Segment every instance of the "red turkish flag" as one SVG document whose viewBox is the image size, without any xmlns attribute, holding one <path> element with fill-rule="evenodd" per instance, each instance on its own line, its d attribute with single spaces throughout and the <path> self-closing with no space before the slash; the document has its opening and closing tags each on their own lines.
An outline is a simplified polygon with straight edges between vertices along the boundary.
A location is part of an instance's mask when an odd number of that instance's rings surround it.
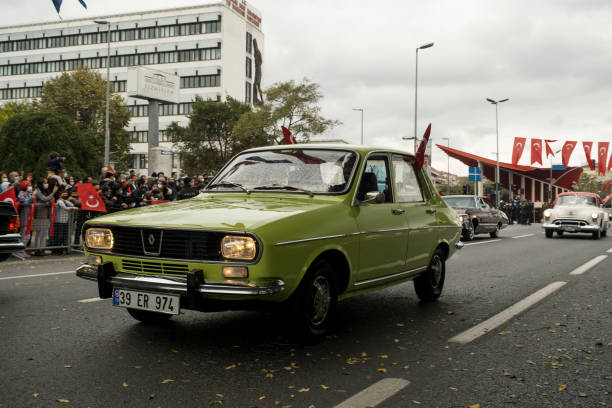
<svg viewBox="0 0 612 408">
<path fill-rule="evenodd" d="M 598 174 L 603 175 L 605 175 L 606 171 L 606 162 L 609 145 L 609 142 L 598 142 Z"/>
<path fill-rule="evenodd" d="M 573 141 L 566 141 L 563 146 L 562 153 L 562 162 L 565 167 L 568 167 L 569 160 L 577 142 Z"/>
<path fill-rule="evenodd" d="M 425 154 L 426 146 L 427 146 L 430 135 L 431 129 L 431 123 L 430 123 L 427 128 L 424 134 L 423 138 L 415 155 L 416 169 L 417 170 L 421 169 L 424 163 Z"/>
<path fill-rule="evenodd" d="M 582 142 L 585 153 L 587 160 L 587 162 L 591 170 L 594 170 L 594 166 L 592 160 L 591 161 L 591 156 L 592 142 Z"/>
<path fill-rule="evenodd" d="M 78 183 L 77 186 L 78 193 L 81 203 L 81 209 L 84 210 L 105 212 L 107 211 L 104 203 L 100 196 L 91 183 Z"/>
<path fill-rule="evenodd" d="M 13 186 L 1 194 L 0 195 L 0 201 L 7 202 L 11 203 L 15 208 L 17 211 L 18 207 L 18 204 Z"/>
<path fill-rule="evenodd" d="M 538 163 L 542 166 L 542 140 L 540 139 L 531 139 L 531 164 Z"/>
<path fill-rule="evenodd" d="M 610 158 L 608 163 L 607 170 L 611 170 L 612 168 L 612 155 L 610 155 Z"/>
<path fill-rule="evenodd" d="M 281 126 L 281 129 L 283 133 L 285 144 L 297 144 L 297 140 L 292 135 L 291 131 L 287 128 L 283 126 Z"/>
<path fill-rule="evenodd" d="M 526 141 L 526 138 L 519 137 L 515 137 L 514 141 L 512 159 L 512 165 L 516 165 L 520 159 L 524 149 Z"/>
<path fill-rule="evenodd" d="M 545 140 L 546 152 L 546 158 L 547 158 L 552 155 L 554 157 L 555 157 L 554 153 L 552 149 L 549 144 L 550 143 L 556 142 L 558 140 Z"/>
</svg>

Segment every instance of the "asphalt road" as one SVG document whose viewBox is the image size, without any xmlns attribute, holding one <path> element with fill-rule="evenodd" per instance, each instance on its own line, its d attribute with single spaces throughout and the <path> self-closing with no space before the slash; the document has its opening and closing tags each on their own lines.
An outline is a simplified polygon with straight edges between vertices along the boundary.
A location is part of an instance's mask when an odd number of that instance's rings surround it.
<svg viewBox="0 0 612 408">
<path fill-rule="evenodd" d="M 444 295 L 434 304 L 419 304 L 411 282 L 339 303 L 333 334 L 318 344 L 305 346 L 289 342 L 275 314 L 248 312 L 199 313 L 189 311 L 156 328 L 138 323 L 122 309 L 112 307 L 109 300 L 97 300 L 97 285 L 75 277 L 73 270 L 82 260 L 77 256 L 0 263 L 0 407 L 54 406 L 97 407 L 215 407 L 427 407 L 587 407 L 612 406 L 612 255 L 612 237 L 594 241 L 585 235 L 546 239 L 539 226 L 514 225 L 502 231 L 499 241 L 480 235 L 448 262 Z M 516 310 L 522 300 L 548 289 L 537 302 Z M 480 324 L 487 327 L 472 335 L 464 333 Z M 595 258 L 600 262 L 589 268 L 576 269 Z"/>
</svg>

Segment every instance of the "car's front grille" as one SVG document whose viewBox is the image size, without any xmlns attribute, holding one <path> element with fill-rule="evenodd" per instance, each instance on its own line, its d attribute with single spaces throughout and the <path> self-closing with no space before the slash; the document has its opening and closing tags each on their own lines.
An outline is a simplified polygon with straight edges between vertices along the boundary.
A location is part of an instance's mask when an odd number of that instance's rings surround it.
<svg viewBox="0 0 612 408">
<path fill-rule="evenodd" d="M 137 260 L 139 259 L 122 259 L 122 271 L 136 273 L 154 274 L 175 275 L 185 277 L 188 271 L 188 264 L 171 263 Z"/>
<path fill-rule="evenodd" d="M 589 225 L 588 224 L 585 220 L 573 219 L 558 219 L 554 221 L 555 226 L 556 225 L 563 226 L 576 226 L 576 227 Z"/>
<path fill-rule="evenodd" d="M 146 240 L 152 229 L 129 227 L 111 227 L 114 239 L 113 254 L 143 256 L 152 256 L 169 259 L 218 261 L 222 260 L 220 245 L 221 240 L 226 234 L 222 232 L 177 230 L 155 230 L 162 233 L 156 234 L 153 244 L 147 244 Z M 161 245 L 157 244 L 158 240 L 161 240 Z"/>
</svg>

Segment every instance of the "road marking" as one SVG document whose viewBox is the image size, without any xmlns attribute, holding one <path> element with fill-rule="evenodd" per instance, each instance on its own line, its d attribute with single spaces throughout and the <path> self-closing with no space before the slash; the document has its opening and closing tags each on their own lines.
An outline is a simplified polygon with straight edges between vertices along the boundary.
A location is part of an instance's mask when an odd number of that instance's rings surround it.
<svg viewBox="0 0 612 408">
<path fill-rule="evenodd" d="M 375 407 L 410 384 L 408 380 L 397 378 L 387 378 L 377 382 L 336 406 L 334 408 L 358 408 Z"/>
<path fill-rule="evenodd" d="M 21 276 L 5 277 L 0 278 L 0 280 L 17 279 L 26 278 L 39 277 L 57 275 L 75 273 L 74 271 L 67 271 L 63 272 L 47 273 L 41 274 L 25 275 Z"/>
<path fill-rule="evenodd" d="M 86 299 L 78 300 L 79 303 L 89 303 L 99 301 L 106 300 L 99 297 L 94 297 L 96 298 L 92 298 Z"/>
<path fill-rule="evenodd" d="M 609 257 L 606 255 L 601 255 L 587 262 L 586 263 L 570 272 L 570 275 L 580 275 L 584 273 L 607 258 Z"/>
<path fill-rule="evenodd" d="M 504 310 L 472 328 L 457 335 L 448 341 L 463 344 L 468 343 L 493 330 L 528 308 L 559 289 L 568 282 L 560 281 L 550 284 Z"/>
<path fill-rule="evenodd" d="M 607 253 L 612 253 L 612 248 L 611 248 L 607 250 Z"/>
<path fill-rule="evenodd" d="M 476 245 L 501 241 L 501 239 L 492 239 L 494 240 L 489 240 L 478 242 L 476 242 L 464 244 L 464 246 Z"/>
<path fill-rule="evenodd" d="M 527 237 L 533 236 L 536 234 L 527 234 L 525 235 L 515 236 L 511 238 L 515 239 Z"/>
</svg>

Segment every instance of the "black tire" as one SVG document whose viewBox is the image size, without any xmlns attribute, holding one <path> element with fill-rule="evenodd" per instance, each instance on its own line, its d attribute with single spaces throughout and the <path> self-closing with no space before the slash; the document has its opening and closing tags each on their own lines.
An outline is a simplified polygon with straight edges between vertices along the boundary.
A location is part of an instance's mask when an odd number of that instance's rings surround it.
<svg viewBox="0 0 612 408">
<path fill-rule="evenodd" d="M 545 231 L 545 235 L 547 238 L 551 238 L 553 237 L 553 233 L 554 231 L 550 229 L 546 229 Z"/>
<path fill-rule="evenodd" d="M 592 233 L 594 241 L 595 240 L 599 240 L 601 236 L 601 232 L 598 228 L 598 230 Z"/>
<path fill-rule="evenodd" d="M 463 240 L 466 241 L 470 241 L 474 239 L 474 234 L 475 236 L 473 224 L 471 223 L 470 223 L 468 228 L 467 229 L 462 235 Z"/>
<path fill-rule="evenodd" d="M 324 260 L 319 260 L 314 263 L 290 299 L 290 318 L 293 334 L 298 341 L 307 343 L 321 339 L 328 331 L 332 324 L 337 303 L 337 292 L 333 269 L 330 263 Z"/>
<path fill-rule="evenodd" d="M 174 315 L 162 313 L 143 310 L 128 308 L 127 311 L 133 318 L 147 324 L 156 324 L 166 322 Z"/>
<path fill-rule="evenodd" d="M 445 276 L 445 255 L 443 249 L 437 248 L 432 257 L 428 269 L 414 280 L 414 287 L 417 295 L 422 302 L 432 302 L 437 300 L 441 295 L 444 284 Z"/>
<path fill-rule="evenodd" d="M 557 236 L 562 237 L 564 232 L 565 231 L 559 230 L 557 231 L 556 232 Z"/>
<path fill-rule="evenodd" d="M 601 237 L 606 237 L 607 235 L 607 229 L 604 229 L 601 233 Z"/>
<path fill-rule="evenodd" d="M 7 260 L 11 255 L 11 253 L 2 253 L 4 254 L 0 254 L 0 262 Z"/>
<path fill-rule="evenodd" d="M 497 226 L 496 227 L 495 231 L 490 232 L 489 234 L 491 238 L 496 238 L 498 237 L 499 229 L 499 225 Z"/>
</svg>

